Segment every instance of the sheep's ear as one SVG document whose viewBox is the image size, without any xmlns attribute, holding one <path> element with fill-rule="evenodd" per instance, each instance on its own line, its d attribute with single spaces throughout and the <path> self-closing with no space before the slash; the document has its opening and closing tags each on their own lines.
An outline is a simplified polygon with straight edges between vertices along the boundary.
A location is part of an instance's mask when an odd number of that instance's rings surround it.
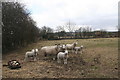
<svg viewBox="0 0 120 80">
<path fill-rule="evenodd" d="M 57 45 L 56 43 L 55 45 Z"/>
</svg>

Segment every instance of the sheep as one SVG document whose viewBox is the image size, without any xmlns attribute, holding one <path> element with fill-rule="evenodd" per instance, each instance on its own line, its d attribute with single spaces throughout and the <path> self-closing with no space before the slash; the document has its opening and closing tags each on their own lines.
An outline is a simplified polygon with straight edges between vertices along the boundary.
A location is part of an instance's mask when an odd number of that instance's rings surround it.
<svg viewBox="0 0 120 80">
<path fill-rule="evenodd" d="M 65 65 L 66 63 L 67 65 L 68 54 L 68 50 L 65 50 L 65 52 L 59 52 L 57 55 L 57 62 L 60 63 L 60 60 L 63 59 Z"/>
<path fill-rule="evenodd" d="M 38 49 L 32 49 L 32 51 L 30 51 L 26 52 L 25 56 L 25 60 L 26 62 L 29 58 L 33 57 L 34 61 L 38 60 L 37 59 L 38 51 Z"/>
<path fill-rule="evenodd" d="M 79 46 L 81 47 L 75 47 L 74 50 L 77 55 L 78 51 L 81 51 L 82 54 L 83 45 Z"/>
<path fill-rule="evenodd" d="M 62 50 L 62 46 L 59 45 L 61 44 L 58 44 L 54 46 L 45 46 L 40 49 L 40 54 L 44 54 L 45 58 L 48 54 L 52 54 L 56 56 L 58 52 Z M 55 60 L 55 58 L 52 59 Z"/>
<path fill-rule="evenodd" d="M 73 53 L 74 47 L 77 47 L 75 46 L 79 43 L 75 42 L 71 44 L 67 44 L 65 45 L 67 50 L 72 50 Z"/>
</svg>

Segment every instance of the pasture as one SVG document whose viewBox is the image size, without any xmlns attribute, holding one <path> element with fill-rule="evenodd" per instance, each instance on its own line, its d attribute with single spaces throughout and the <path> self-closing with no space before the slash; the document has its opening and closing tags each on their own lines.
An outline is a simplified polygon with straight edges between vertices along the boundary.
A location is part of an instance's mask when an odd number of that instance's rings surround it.
<svg viewBox="0 0 120 80">
<path fill-rule="evenodd" d="M 31 44 L 27 46 L 8 53 L 3 55 L 3 64 L 6 64 L 9 60 L 14 59 L 19 60 L 22 64 L 21 63 L 22 67 L 21 68 L 16 70 L 12 70 L 6 67 L 3 67 L 2 70 L 2 77 L 5 78 L 118 78 L 118 38 L 98 38 L 94 39 L 78 39 L 60 40 L 54 40 L 40 41 L 36 43 Z M 39 48 L 43 46 L 55 45 L 55 43 L 65 44 L 68 43 L 72 43 L 76 41 L 78 41 L 77 47 L 78 46 L 82 45 L 86 48 L 83 49 L 83 54 L 79 54 L 69 53 L 68 64 L 59 63 L 58 64 L 56 60 L 52 60 L 50 57 L 52 56 L 50 56 L 46 58 L 41 54 L 39 56 L 39 60 L 34 62 L 24 62 L 24 57 L 25 53 L 27 50 L 31 50 L 33 48 Z"/>
</svg>

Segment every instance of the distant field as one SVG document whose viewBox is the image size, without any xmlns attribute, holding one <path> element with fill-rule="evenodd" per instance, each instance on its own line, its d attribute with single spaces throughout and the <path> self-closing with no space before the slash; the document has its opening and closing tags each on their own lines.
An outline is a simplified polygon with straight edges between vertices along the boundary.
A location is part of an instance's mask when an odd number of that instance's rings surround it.
<svg viewBox="0 0 120 80">
<path fill-rule="evenodd" d="M 9 60 L 13 59 L 17 59 L 18 60 L 22 63 L 22 68 L 17 70 L 11 70 L 6 67 L 3 67 L 3 78 L 42 78 L 102 78 L 118 78 L 118 38 L 98 38 L 94 39 L 78 39 L 60 40 L 41 41 L 31 44 L 26 47 L 13 51 L 3 55 L 3 64 L 6 64 Z M 40 60 L 35 62 L 27 62 L 29 63 L 23 62 L 24 58 L 24 55 L 27 50 L 31 50 L 33 48 L 40 48 L 43 46 L 55 45 L 55 43 L 65 44 L 68 43 L 72 43 L 76 41 L 78 41 L 78 45 L 77 46 L 83 45 L 85 48 L 83 54 L 79 54 L 69 53 L 69 55 L 68 64 L 65 65 L 61 63 L 62 64 L 58 64 L 57 61 L 54 61 L 48 57 L 45 61 L 44 56 L 40 55 L 42 54 L 39 55 Z"/>
</svg>

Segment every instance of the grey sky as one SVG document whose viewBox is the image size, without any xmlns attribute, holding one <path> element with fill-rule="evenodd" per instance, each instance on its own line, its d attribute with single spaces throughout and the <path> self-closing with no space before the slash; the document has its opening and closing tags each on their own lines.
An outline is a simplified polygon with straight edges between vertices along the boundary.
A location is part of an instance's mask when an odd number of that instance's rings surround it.
<svg viewBox="0 0 120 80">
<path fill-rule="evenodd" d="M 31 15 L 33 19 L 37 22 L 37 26 L 40 27 L 46 26 L 50 27 L 54 29 L 56 29 L 56 26 L 60 26 L 65 25 L 65 23 L 69 21 L 76 23 L 77 26 L 76 29 L 83 26 L 84 25 L 90 25 L 94 30 L 105 29 L 109 31 L 113 31 L 117 30 L 116 27 L 118 24 L 118 1 L 120 0 L 22 0 L 21 2 L 25 4 L 27 9 L 31 12 Z"/>
</svg>

